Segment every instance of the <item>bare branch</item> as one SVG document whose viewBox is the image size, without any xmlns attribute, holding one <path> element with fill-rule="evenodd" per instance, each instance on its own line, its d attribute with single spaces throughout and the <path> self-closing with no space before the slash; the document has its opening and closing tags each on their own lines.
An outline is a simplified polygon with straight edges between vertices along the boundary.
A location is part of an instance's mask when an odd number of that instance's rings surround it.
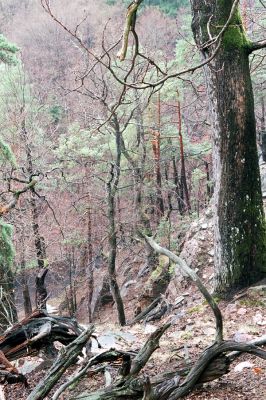
<svg viewBox="0 0 266 400">
<path fill-rule="evenodd" d="M 223 323 L 221 311 L 213 298 L 201 281 L 194 270 L 193 270 L 187 265 L 185 261 L 173 253 L 169 250 L 157 244 L 152 238 L 145 235 L 140 232 L 140 234 L 155 251 L 168 257 L 172 261 L 179 266 L 180 269 L 187 275 L 188 275 L 197 286 L 200 291 L 203 295 L 213 311 L 216 321 L 216 342 L 218 343 L 222 342 L 223 338 Z"/>
<path fill-rule="evenodd" d="M 126 17 L 126 21 L 124 30 L 123 35 L 123 39 L 122 46 L 120 50 L 117 55 L 120 61 L 124 61 L 127 53 L 128 43 L 130 30 L 131 31 L 135 32 L 135 28 L 136 14 L 139 6 L 142 2 L 144 0 L 134 0 L 128 7 L 128 9 Z"/>
<path fill-rule="evenodd" d="M 35 179 L 31 179 L 31 180 L 23 189 L 13 192 L 13 199 L 8 204 L 4 206 L 0 206 L 0 217 L 6 214 L 12 209 L 16 206 L 19 199 L 20 195 L 28 191 L 29 190 L 33 190 L 34 187 L 38 181 Z"/>
<path fill-rule="evenodd" d="M 255 42 L 252 43 L 250 49 L 250 53 L 252 53 L 254 51 L 259 50 L 265 48 L 266 48 L 266 39 L 263 40 Z"/>
</svg>

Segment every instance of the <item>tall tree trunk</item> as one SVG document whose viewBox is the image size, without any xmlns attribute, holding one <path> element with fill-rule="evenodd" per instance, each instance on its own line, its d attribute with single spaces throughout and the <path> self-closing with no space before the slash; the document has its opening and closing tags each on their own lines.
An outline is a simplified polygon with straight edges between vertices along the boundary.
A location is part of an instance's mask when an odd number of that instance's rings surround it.
<svg viewBox="0 0 266 400">
<path fill-rule="evenodd" d="M 117 245 L 117 236 L 115 218 L 115 210 L 116 212 L 115 199 L 116 195 L 120 176 L 121 156 L 121 135 L 120 129 L 119 122 L 116 115 L 114 115 L 113 120 L 113 125 L 115 133 L 116 147 L 116 160 L 115 165 L 111 164 L 110 178 L 106 185 L 107 189 L 108 224 L 109 222 L 108 237 L 109 249 L 108 266 L 109 280 L 111 292 L 117 308 L 119 322 L 121 326 L 125 326 L 126 322 L 124 307 L 118 283 L 117 284 L 116 267 Z"/>
<path fill-rule="evenodd" d="M 92 217 L 91 208 L 89 205 L 87 214 L 88 216 L 88 225 L 87 240 L 88 260 L 88 268 L 87 266 L 88 273 L 87 271 L 88 277 L 88 303 L 87 301 L 88 307 L 88 316 L 90 324 L 92 321 L 92 308 L 91 310 L 93 294 L 94 286 L 93 262 L 93 256 L 92 235 Z"/>
<path fill-rule="evenodd" d="M 261 100 L 261 114 L 262 112 L 261 121 L 260 138 L 261 148 L 262 154 L 262 158 L 265 163 L 266 161 L 266 134 L 265 115 L 265 107 L 264 98 L 262 95 Z"/>
<path fill-rule="evenodd" d="M 32 313 L 32 307 L 29 289 L 27 276 L 26 274 L 25 249 L 24 237 L 24 233 L 22 230 L 21 243 L 21 264 L 22 284 L 22 291 L 23 299 L 24 311 L 25 317 L 26 317 Z"/>
<path fill-rule="evenodd" d="M 155 213 L 157 217 L 157 224 L 159 224 L 161 218 L 164 214 L 164 205 L 162 193 L 162 179 L 161 172 L 160 145 L 160 132 L 154 131 L 156 132 L 152 132 L 153 137 L 152 142 L 152 146 L 154 158 L 154 163 L 155 185 L 156 189 L 155 208 Z"/>
<path fill-rule="evenodd" d="M 38 268 L 39 270 L 36 277 L 36 307 L 46 309 L 47 292 L 45 284 L 45 278 L 48 271 L 45 268 L 44 259 L 45 261 L 45 245 L 44 238 L 40 235 L 38 210 L 35 195 L 33 191 L 31 191 L 30 203 L 31 207 L 32 219 L 32 227 L 34 235 L 34 241 Z M 21 128 L 21 136 L 25 146 L 26 157 L 27 161 L 27 171 L 30 177 L 34 172 L 32 156 L 32 151 L 31 146 L 29 143 L 28 132 L 26 126 L 26 120 L 27 119 L 23 118 Z M 21 114 L 23 115 L 25 111 L 23 106 L 21 109 Z"/>
<path fill-rule="evenodd" d="M 165 180 L 168 186 L 167 195 L 168 204 L 168 208 L 167 212 L 166 219 L 170 221 L 171 214 L 173 210 L 172 199 L 172 190 L 170 189 L 169 168 L 169 162 L 168 162 L 166 163 L 165 164 Z"/>
<path fill-rule="evenodd" d="M 35 279 L 36 287 L 36 308 L 39 309 L 46 309 L 46 303 L 48 294 L 46 289 L 45 280 L 48 269 L 46 268 L 41 268 L 43 269 L 39 269 L 39 271 Z"/>
<path fill-rule="evenodd" d="M 178 95 L 177 103 L 177 107 L 178 127 L 179 140 L 180 150 L 181 170 L 180 178 L 181 182 L 182 190 L 183 191 L 186 204 L 186 210 L 190 212 L 191 208 L 188 189 L 187 183 L 186 172 L 185 164 L 184 147 L 183 141 L 182 126 L 181 106 L 179 97 L 179 93 L 177 90 L 177 97 Z"/>
<path fill-rule="evenodd" d="M 161 162 L 161 103 L 160 90 L 158 93 L 158 97 L 157 116 L 158 122 L 157 131 L 155 135 L 154 134 L 155 140 L 155 149 L 154 154 L 155 162 L 156 184 L 156 211 L 158 218 L 159 223 L 162 216 L 163 218 L 164 212 L 164 205 L 162 189 L 162 185 Z"/>
<path fill-rule="evenodd" d="M 185 205 L 184 200 L 183 191 L 181 187 L 181 183 L 179 179 L 178 170 L 175 157 L 173 155 L 172 160 L 173 169 L 174 177 L 173 175 L 174 180 L 175 190 L 176 195 L 178 204 L 178 207 L 180 215 L 183 215 L 184 213 Z"/>
<path fill-rule="evenodd" d="M 265 230 L 257 149 L 253 94 L 250 75 L 249 62 L 250 43 L 246 37 L 238 10 L 237 9 L 222 39 L 221 46 L 216 56 L 206 68 L 207 83 L 211 104 L 213 127 L 213 158 L 215 185 L 215 191 L 214 195 L 216 208 L 215 213 L 215 265 L 216 269 L 215 288 L 218 293 L 225 296 L 238 289 L 249 285 L 265 276 Z M 193 16 L 192 28 L 196 42 L 205 58 L 209 57 L 213 48 L 201 46 L 209 40 L 208 27 L 214 37 L 222 28 L 228 19 L 233 5 L 233 0 L 191 0 Z"/>
</svg>

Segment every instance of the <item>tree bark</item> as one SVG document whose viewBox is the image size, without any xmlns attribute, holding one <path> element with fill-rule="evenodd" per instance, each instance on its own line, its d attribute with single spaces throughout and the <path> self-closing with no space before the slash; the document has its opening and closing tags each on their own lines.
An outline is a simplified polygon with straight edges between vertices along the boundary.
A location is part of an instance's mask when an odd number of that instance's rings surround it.
<svg viewBox="0 0 266 400">
<path fill-rule="evenodd" d="M 119 179 L 120 175 L 121 153 L 121 135 L 118 119 L 114 114 L 113 123 L 115 132 L 116 148 L 116 160 L 115 165 L 112 165 L 110 173 L 111 177 L 107 183 L 107 195 L 108 217 L 109 226 L 108 233 L 109 250 L 108 265 L 109 280 L 111 292 L 117 308 L 119 322 L 121 326 L 125 325 L 126 321 L 123 302 L 122 299 L 117 281 L 116 270 L 117 240 L 117 236 L 115 220 L 115 199 L 118 187 Z"/>
<path fill-rule="evenodd" d="M 67 347 L 62 349 L 59 354 L 55 362 L 44 379 L 39 382 L 33 392 L 28 396 L 27 400 L 39 400 L 44 399 L 51 389 L 60 378 L 67 369 L 70 366 L 76 361 L 77 357 L 81 352 L 83 347 L 85 346 L 89 339 L 95 327 L 91 326 L 86 330 L 71 343 Z"/>
<path fill-rule="evenodd" d="M 178 206 L 179 211 L 180 215 L 183 215 L 184 211 L 184 206 L 185 206 L 183 190 L 182 191 L 181 183 L 179 179 L 177 166 L 175 157 L 173 155 L 172 159 L 173 169 L 174 176 L 172 177 L 174 178 L 175 190 Z"/>
<path fill-rule="evenodd" d="M 32 307 L 29 289 L 28 282 L 28 280 L 26 272 L 25 253 L 24 233 L 24 231 L 22 231 L 21 242 L 22 246 L 21 251 L 22 255 L 21 264 L 22 284 L 22 291 L 23 299 L 24 311 L 25 317 L 26 317 L 32 313 Z"/>
<path fill-rule="evenodd" d="M 94 286 L 94 282 L 93 263 L 93 256 L 92 235 L 92 215 L 90 205 L 88 208 L 88 224 L 87 241 L 88 261 L 87 272 L 88 270 L 88 300 L 87 304 L 88 308 L 88 315 L 89 321 L 91 324 L 92 320 L 92 302 Z"/>
<path fill-rule="evenodd" d="M 181 170 L 180 178 L 182 187 L 182 190 L 184 194 L 186 205 L 186 209 L 188 212 L 192 209 L 191 208 L 188 189 L 186 173 L 185 162 L 184 147 L 182 129 L 182 125 L 181 106 L 179 96 L 179 92 L 177 91 L 178 100 L 177 101 L 177 106 L 178 126 L 178 130 L 179 140 L 180 150 Z"/>
<path fill-rule="evenodd" d="M 41 269 L 37 275 L 35 280 L 36 284 L 36 308 L 39 309 L 46 309 L 46 307 L 47 295 L 48 295 L 45 284 L 45 279 L 47 272 L 48 274 L 48 270 L 47 268 L 45 269 Z"/>
<path fill-rule="evenodd" d="M 39 283 L 38 277 L 42 275 L 42 271 L 45 267 L 44 262 L 45 258 L 45 245 L 44 238 L 40 235 L 39 220 L 39 215 L 35 195 L 32 187 L 31 192 L 30 202 L 32 217 L 32 227 L 34 235 L 34 241 L 36 253 L 37 263 L 39 271 L 36 280 L 36 306 L 46 308 L 46 301 L 44 297 L 44 290 L 46 291 L 44 284 L 44 279 L 40 286 Z M 32 150 L 31 146 L 29 142 L 28 133 L 26 125 L 26 119 L 23 117 L 21 127 L 21 136 L 25 146 L 26 157 L 27 161 L 27 171 L 30 177 L 33 176 L 34 172 L 33 162 L 32 155 Z M 21 114 L 25 113 L 24 104 L 21 109 Z M 41 288 L 41 293 L 38 292 L 39 288 Z"/>
<path fill-rule="evenodd" d="M 215 187 L 214 197 L 215 201 L 215 265 L 216 269 L 215 288 L 220 295 L 226 296 L 242 287 L 245 287 L 265 276 L 265 230 L 257 149 L 253 94 L 249 66 L 249 57 L 251 43 L 246 37 L 238 9 L 236 9 L 226 30 L 221 39 L 221 46 L 215 58 L 206 68 L 207 85 L 210 98 L 213 127 L 213 156 Z M 192 27 L 195 40 L 204 58 L 208 58 L 216 45 L 208 46 L 204 45 L 210 38 L 209 34 L 215 37 L 221 30 L 229 18 L 234 1 L 191 0 L 193 17 Z"/>
</svg>

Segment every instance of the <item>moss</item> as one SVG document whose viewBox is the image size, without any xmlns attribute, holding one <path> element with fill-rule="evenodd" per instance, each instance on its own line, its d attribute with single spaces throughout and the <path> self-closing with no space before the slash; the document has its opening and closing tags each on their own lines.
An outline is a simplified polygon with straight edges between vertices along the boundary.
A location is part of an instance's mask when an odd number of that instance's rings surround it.
<svg viewBox="0 0 266 400">
<path fill-rule="evenodd" d="M 7 224 L 0 220 L 0 268 L 3 267 L 8 269 L 11 268 L 13 262 L 14 254 L 14 249 L 12 240 L 13 230 L 12 226 L 8 224 Z"/>
<path fill-rule="evenodd" d="M 243 29 L 242 25 L 230 25 L 224 34 L 223 39 L 222 45 L 224 49 L 231 51 L 233 49 L 246 49 L 250 48 L 251 44 L 251 43 L 246 36 L 246 35 Z"/>
<path fill-rule="evenodd" d="M 169 270 L 169 262 L 168 258 L 164 256 L 160 256 L 159 259 L 159 264 L 155 270 L 153 271 L 151 275 L 151 279 L 155 281 L 156 280 L 160 278 L 161 278 L 161 276 L 166 269 Z"/>
<path fill-rule="evenodd" d="M 176 264 L 172 263 L 170 263 L 169 272 L 172 277 L 175 273 L 176 268 Z"/>
<path fill-rule="evenodd" d="M 265 305 L 265 301 L 264 301 L 257 299 L 242 299 L 244 300 L 240 300 L 239 303 L 242 306 L 249 307 L 253 308 L 251 307 L 264 307 Z"/>
<path fill-rule="evenodd" d="M 216 304 L 219 304 L 222 300 L 222 299 L 219 295 L 215 294 L 213 295 L 212 296 L 212 297 Z M 209 303 L 205 300 L 204 299 L 203 304 L 207 306 L 208 304 Z"/>
<path fill-rule="evenodd" d="M 3 141 L 1 137 L 0 138 L 0 161 L 7 162 L 8 162 L 14 167 L 16 167 L 16 162 L 15 157 L 9 145 Z"/>
<path fill-rule="evenodd" d="M 191 339 L 193 337 L 193 333 L 191 332 L 185 332 L 181 334 L 180 339 L 187 340 Z"/>
<path fill-rule="evenodd" d="M 201 303 L 201 305 L 199 305 L 192 307 L 186 311 L 188 312 L 186 313 L 190 314 L 199 313 L 204 311 L 204 307 Z"/>
<path fill-rule="evenodd" d="M 222 45 L 225 50 L 240 49 L 246 49 L 250 47 L 251 43 L 247 37 L 245 30 L 243 26 L 241 16 L 238 8 L 235 13 L 232 19 L 230 24 L 226 30 L 223 36 L 223 40 Z M 227 20 L 231 10 L 231 3 L 227 0 L 219 0 L 219 16 L 216 34 L 218 33 L 218 30 L 221 30 Z"/>
</svg>

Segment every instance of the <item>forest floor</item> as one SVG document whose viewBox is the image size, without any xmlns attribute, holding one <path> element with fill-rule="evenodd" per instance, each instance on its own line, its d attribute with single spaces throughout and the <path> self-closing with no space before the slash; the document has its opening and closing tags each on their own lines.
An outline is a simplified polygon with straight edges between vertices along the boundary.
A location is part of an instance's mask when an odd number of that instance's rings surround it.
<svg viewBox="0 0 266 400">
<path fill-rule="evenodd" d="M 125 350 L 138 350 L 153 331 L 160 325 L 170 320 L 173 324 L 160 340 L 160 347 L 153 355 L 142 372 L 146 375 L 153 376 L 160 373 L 177 369 L 188 361 L 192 361 L 196 359 L 204 348 L 210 345 L 214 339 L 215 331 L 215 325 L 211 311 L 192 285 L 183 293 L 185 301 L 166 315 L 163 319 L 155 323 L 142 323 L 122 328 L 110 322 L 115 320 L 115 311 L 111 306 L 107 306 L 101 314 L 101 322 L 96 322 L 96 331 L 103 349 L 98 350 L 95 345 L 94 351 L 102 351 L 114 347 Z M 231 366 L 231 372 L 219 379 L 203 385 L 184 398 L 188 400 L 234 400 L 238 399 L 247 400 L 262 400 L 266 398 L 266 361 L 243 353 Z M 266 288 L 265 283 L 260 287 L 252 288 L 243 293 L 230 302 L 223 301 L 219 303 L 224 319 L 224 330 L 226 339 L 233 339 L 237 341 L 250 341 L 266 333 L 265 293 Z M 4 386 L 5 400 L 25 400 L 35 386 L 45 375 L 49 366 L 42 363 L 42 359 L 28 359 L 23 361 L 21 359 L 17 364 L 23 372 L 32 367 L 34 361 L 36 369 L 26 374 L 30 387 L 25 389 L 21 384 Z M 105 378 L 103 374 L 99 374 L 93 377 L 88 376 L 80 382 L 78 386 L 62 395 L 61 399 L 67 400 L 72 399 L 85 391 L 90 392 L 104 386 Z M 54 389 L 58 388 L 78 368 L 74 365 L 63 376 Z M 108 367 L 110 374 L 114 377 L 119 366 L 114 364 Z M 54 391 L 46 398 L 51 399 Z"/>
</svg>

